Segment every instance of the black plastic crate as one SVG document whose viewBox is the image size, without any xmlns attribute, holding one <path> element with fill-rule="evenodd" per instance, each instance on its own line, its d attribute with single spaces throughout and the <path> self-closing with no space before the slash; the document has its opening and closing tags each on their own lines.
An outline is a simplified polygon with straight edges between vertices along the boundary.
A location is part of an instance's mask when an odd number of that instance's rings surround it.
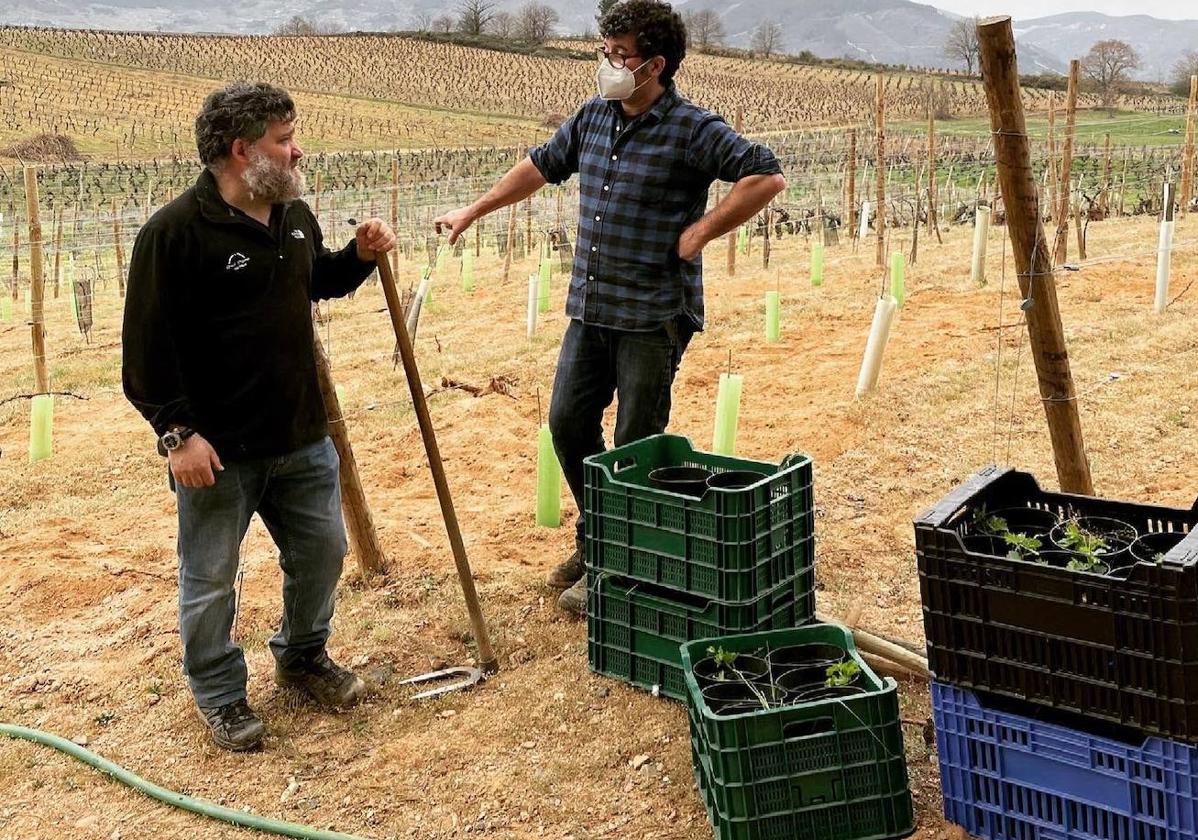
<svg viewBox="0 0 1198 840">
<path fill-rule="evenodd" d="M 588 660 L 593 671 L 673 699 L 682 699 L 687 691 L 682 673 L 680 645 L 693 639 L 726 634 L 795 627 L 813 620 L 813 572 L 793 578 L 748 604 L 726 604 L 603 573 L 588 569 Z"/>
<path fill-rule="evenodd" d="M 793 454 L 778 464 L 698 452 L 684 436 L 657 435 L 587 458 L 584 465 L 585 490 L 584 507 L 586 564 L 625 577 L 727 602 L 751 600 L 812 567 L 814 560 L 814 518 L 811 459 Z M 654 469 L 669 466 L 701 467 L 717 474 L 745 470 L 761 473 L 763 479 L 740 489 L 709 489 L 698 497 L 679 494 L 651 486 L 648 477 Z"/>
<path fill-rule="evenodd" d="M 1016 698 L 1047 707 L 1086 714 L 1105 721 L 1192 743 L 1198 742 L 1198 536 L 1191 529 L 1198 516 L 1194 511 L 1042 491 L 1031 474 L 990 467 L 976 475 L 915 521 L 915 538 L 930 670 L 942 682 Z M 975 534 L 975 512 L 1016 508 L 1047 510 L 1059 515 L 1117 517 L 1143 533 L 1173 533 L 1180 541 L 1157 562 L 1138 562 L 1124 579 L 966 549 L 964 539 Z"/>
</svg>

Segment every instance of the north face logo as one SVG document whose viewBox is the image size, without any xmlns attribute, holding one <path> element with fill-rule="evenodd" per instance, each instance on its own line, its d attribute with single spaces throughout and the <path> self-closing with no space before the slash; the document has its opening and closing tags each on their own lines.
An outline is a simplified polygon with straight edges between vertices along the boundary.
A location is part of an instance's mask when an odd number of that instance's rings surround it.
<svg viewBox="0 0 1198 840">
<path fill-rule="evenodd" d="M 238 252 L 234 252 L 228 259 L 226 267 L 226 271 L 239 271 L 245 268 L 249 262 L 249 258 Z"/>
<path fill-rule="evenodd" d="M 290 234 L 294 238 L 298 240 L 304 240 L 305 236 L 302 230 L 297 229 L 293 229 Z"/>
</svg>

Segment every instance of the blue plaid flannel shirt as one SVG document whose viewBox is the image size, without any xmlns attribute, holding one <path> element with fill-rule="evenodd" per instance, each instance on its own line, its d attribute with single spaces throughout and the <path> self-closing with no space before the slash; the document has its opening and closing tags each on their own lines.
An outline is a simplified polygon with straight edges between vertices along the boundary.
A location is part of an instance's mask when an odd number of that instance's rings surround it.
<svg viewBox="0 0 1198 840">
<path fill-rule="evenodd" d="M 702 257 L 683 262 L 676 250 L 682 231 L 705 214 L 709 187 L 716 178 L 731 183 L 748 176 L 781 174 L 781 166 L 770 149 L 739 136 L 722 118 L 687 101 L 671 84 L 648 111 L 628 121 L 619 103 L 592 98 L 567 120 L 545 145 L 530 150 L 530 159 L 548 183 L 560 184 L 577 172 L 580 177 L 580 214 L 572 275 L 565 314 L 588 324 L 631 331 L 649 331 L 684 313 L 701 329 L 704 317 Z"/>
</svg>

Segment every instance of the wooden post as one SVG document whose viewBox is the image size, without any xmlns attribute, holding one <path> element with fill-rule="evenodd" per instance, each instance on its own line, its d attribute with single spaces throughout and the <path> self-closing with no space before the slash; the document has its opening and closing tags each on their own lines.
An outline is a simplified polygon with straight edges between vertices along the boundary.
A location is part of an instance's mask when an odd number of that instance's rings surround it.
<svg viewBox="0 0 1198 840">
<path fill-rule="evenodd" d="M 1100 208 L 1104 219 L 1109 214 L 1110 204 L 1111 180 L 1111 136 L 1108 131 L 1105 135 L 1105 143 L 1103 174 L 1102 179 L 1101 201 Z"/>
<path fill-rule="evenodd" d="M 848 240 L 854 240 L 857 234 L 856 227 L 856 186 L 857 164 L 857 129 L 849 129 L 848 134 L 848 141 L 847 156 L 845 166 L 845 184 L 842 193 L 844 206 L 842 212 L 842 228 Z"/>
<path fill-rule="evenodd" d="M 762 250 L 762 267 L 768 269 L 769 265 L 771 246 L 771 222 L 773 203 L 772 198 L 763 211 L 765 215 L 764 236 Z"/>
<path fill-rule="evenodd" d="M 1073 216 L 1076 234 L 1078 249 L 1078 259 L 1082 261 L 1086 260 L 1085 227 L 1083 223 L 1081 211 L 1080 188 L 1080 181 L 1079 183 L 1078 195 L 1073 204 Z"/>
<path fill-rule="evenodd" d="M 119 297 L 124 297 L 126 281 L 124 263 L 124 254 L 122 242 L 122 230 L 120 210 L 117 199 L 115 197 L 111 202 L 113 217 L 113 232 Z"/>
<path fill-rule="evenodd" d="M 390 199 L 390 224 L 393 231 L 398 231 L 398 202 L 399 180 L 399 169 L 398 154 L 392 157 L 391 168 Z M 392 248 L 391 257 L 393 272 L 398 272 L 399 247 Z"/>
<path fill-rule="evenodd" d="M 936 163 L 935 126 L 934 97 L 933 91 L 929 90 L 927 108 L 928 131 L 927 146 L 928 176 L 928 211 L 927 220 L 928 228 L 934 231 L 937 238 L 938 243 L 943 244 L 938 224 L 937 203 Z"/>
<path fill-rule="evenodd" d="M 62 233 L 63 209 L 60 204 L 55 210 L 54 256 L 53 271 L 53 287 L 55 300 L 59 297 L 60 289 L 62 244 Z"/>
<path fill-rule="evenodd" d="M 1062 491 L 1093 495 L 1093 487 L 1082 434 L 1076 394 L 1064 337 L 1049 248 L 1041 218 L 1020 91 L 1013 31 L 1009 15 L 980 19 L 977 26 L 984 88 L 989 107 L 1000 190 L 1004 200 L 1019 286 L 1023 298 L 1032 354 L 1050 434 L 1058 476 Z"/>
<path fill-rule="evenodd" d="M 737 240 L 739 229 L 735 228 L 727 233 L 727 272 L 730 277 L 735 275 L 736 263 L 736 256 Z M 738 134 L 743 131 L 743 114 L 742 109 L 738 108 L 735 116 L 734 127 Z"/>
<path fill-rule="evenodd" d="M 884 91 L 885 87 L 885 77 L 879 72 L 877 76 L 875 113 L 876 123 L 876 224 L 877 241 L 876 254 L 876 265 L 880 268 L 885 268 L 885 230 L 886 226 L 885 181 L 886 168 L 884 163 L 885 159 Z"/>
<path fill-rule="evenodd" d="M 1069 81 L 1066 108 L 1066 132 L 1063 145 L 1062 164 L 1060 178 L 1057 223 L 1054 253 L 1056 266 L 1065 263 L 1067 259 L 1070 203 L 1071 173 L 1080 67 L 1080 61 L 1074 58 L 1070 63 Z"/>
<path fill-rule="evenodd" d="M 504 264 L 503 275 L 503 280 L 505 284 L 508 282 L 513 255 L 514 247 L 514 238 L 516 219 L 516 212 L 517 204 L 513 203 L 510 210 L 507 231 L 507 246 Z"/>
<path fill-rule="evenodd" d="M 1181 213 L 1185 215 L 1192 201 L 1193 195 L 1195 140 L 1195 111 L 1198 104 L 1198 75 L 1192 75 L 1190 79 L 1190 92 L 1187 112 L 1181 195 Z"/>
<path fill-rule="evenodd" d="M 321 201 L 322 171 L 317 171 L 314 177 L 313 196 L 314 200 L 313 207 L 313 215 L 317 220 L 318 226 L 320 219 Z"/>
<path fill-rule="evenodd" d="M 39 206 L 39 192 L 36 168 L 26 167 L 24 171 L 25 189 L 29 230 L 30 260 L 30 321 L 33 359 L 35 376 L 35 391 L 40 394 L 50 392 L 46 359 L 43 293 L 43 248 Z"/>
<path fill-rule="evenodd" d="M 11 286 L 10 290 L 15 310 L 15 304 L 19 298 L 19 268 L 20 260 L 19 256 L 20 240 L 20 234 L 19 225 L 15 211 L 12 211 L 10 206 L 10 214 L 12 218 L 13 226 L 12 264 Z"/>
<path fill-rule="evenodd" d="M 1050 98 L 1048 116 L 1048 159 L 1047 164 L 1048 176 L 1048 187 L 1050 199 L 1049 204 L 1049 218 L 1054 221 L 1058 218 L 1057 211 L 1057 198 L 1059 194 L 1058 185 L 1058 165 L 1055 121 L 1056 123 L 1056 114 L 1055 93 L 1050 93 Z"/>
<path fill-rule="evenodd" d="M 1119 198 L 1116 210 L 1117 216 L 1124 216 L 1125 208 L 1124 202 L 1125 198 L 1127 175 L 1129 167 L 1131 150 L 1125 147 L 1121 178 L 1121 184 L 1119 192 Z"/>
<path fill-rule="evenodd" d="M 340 459 L 339 479 L 342 499 L 342 510 L 352 551 L 356 557 L 364 579 L 368 581 L 386 572 L 386 560 L 378 540 L 371 512 L 362 486 L 343 413 L 332 376 L 328 359 L 319 336 L 319 331 L 313 328 L 314 349 L 319 385 L 328 417 L 329 432 Z"/>
</svg>

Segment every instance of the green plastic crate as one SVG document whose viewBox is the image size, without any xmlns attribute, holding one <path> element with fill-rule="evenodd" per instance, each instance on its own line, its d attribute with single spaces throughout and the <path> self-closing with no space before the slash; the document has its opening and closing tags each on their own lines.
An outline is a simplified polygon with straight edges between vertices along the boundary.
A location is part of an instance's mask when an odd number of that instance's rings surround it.
<svg viewBox="0 0 1198 840">
<path fill-rule="evenodd" d="M 838 838 L 851 838 L 855 840 L 885 840 L 910 834 L 915 827 L 910 795 L 906 792 L 893 796 L 881 796 L 857 799 L 850 802 L 811 807 L 763 817 L 735 818 L 721 813 L 715 800 L 718 787 L 702 774 L 702 764 L 696 744 L 692 741 L 692 756 L 696 764 L 696 781 L 711 823 L 715 840 L 834 840 Z"/>
<path fill-rule="evenodd" d="M 588 660 L 593 671 L 679 701 L 685 697 L 686 689 L 681 667 L 681 644 L 694 638 L 737 631 L 725 622 L 738 623 L 747 630 L 764 630 L 792 626 L 812 619 L 807 605 L 812 598 L 813 574 L 788 581 L 751 603 L 730 605 L 665 590 L 652 584 L 625 579 L 590 569 L 588 573 Z"/>
<path fill-rule="evenodd" d="M 905 761 L 896 682 L 878 678 L 858 656 L 850 633 L 839 625 L 815 624 L 794 629 L 699 640 L 683 645 L 681 651 L 697 779 L 719 840 L 780 840 L 799 837 L 809 840 L 871 840 L 902 836 L 913 830 L 914 820 Z M 858 696 L 822 700 L 736 715 L 718 716 L 706 708 L 692 670 L 693 662 L 705 656 L 708 645 L 745 653 L 807 643 L 828 643 L 840 646 L 861 669 L 859 683 L 867 692 Z"/>
<path fill-rule="evenodd" d="M 781 465 L 698 452 L 684 436 L 658 435 L 590 457 L 584 463 L 584 509 L 586 562 L 593 568 L 727 602 L 752 600 L 814 565 L 814 515 L 811 459 L 792 454 Z M 736 470 L 754 470 L 769 477 L 741 490 L 708 490 L 700 499 L 650 487 L 648 473 L 662 466 L 700 466 L 717 473 Z"/>
</svg>

